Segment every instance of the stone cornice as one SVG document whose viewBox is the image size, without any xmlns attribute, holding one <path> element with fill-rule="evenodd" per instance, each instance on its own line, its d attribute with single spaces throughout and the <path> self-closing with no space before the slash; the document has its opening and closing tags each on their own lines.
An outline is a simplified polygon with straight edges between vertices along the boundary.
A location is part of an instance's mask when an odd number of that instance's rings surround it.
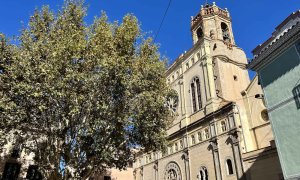
<svg viewBox="0 0 300 180">
<path fill-rule="evenodd" d="M 214 61 L 216 59 L 222 60 L 221 61 L 230 63 L 235 65 L 241 68 L 242 69 L 247 69 L 246 66 L 247 68 L 247 64 L 243 63 L 240 63 L 233 60 L 228 57 L 229 56 L 223 55 L 217 55 L 213 56 Z"/>
<path fill-rule="evenodd" d="M 205 121 L 206 123 L 209 119 L 210 121 L 214 116 L 218 116 L 225 112 L 229 112 L 230 110 L 234 109 L 235 102 L 231 102 L 229 103 L 217 110 L 208 114 L 204 117 L 203 118 L 196 121 L 188 125 L 187 126 L 187 127 L 182 128 L 179 130 L 168 136 L 168 139 L 172 139 L 176 137 L 185 133 L 187 132 L 185 131 L 190 131 L 190 130 L 195 128 L 199 126 L 199 124 L 201 124 Z"/>
</svg>

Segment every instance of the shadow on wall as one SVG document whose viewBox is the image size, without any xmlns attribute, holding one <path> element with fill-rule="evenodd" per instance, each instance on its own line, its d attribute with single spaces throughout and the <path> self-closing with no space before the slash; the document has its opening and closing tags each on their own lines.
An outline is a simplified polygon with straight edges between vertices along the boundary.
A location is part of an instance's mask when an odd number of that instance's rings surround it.
<svg viewBox="0 0 300 180">
<path fill-rule="evenodd" d="M 293 88 L 292 92 L 295 100 L 297 109 L 300 109 L 300 84 L 299 84 L 294 87 L 296 88 Z"/>
<path fill-rule="evenodd" d="M 284 180 L 281 167 L 280 164 L 279 159 L 276 148 L 273 145 L 266 148 L 262 151 L 257 154 L 254 152 L 250 152 L 246 154 L 243 158 L 244 163 L 246 168 L 244 173 L 246 176 L 246 180 Z M 274 143 L 276 142 L 271 142 Z"/>
<path fill-rule="evenodd" d="M 282 78 L 282 76 L 287 74 L 291 71 L 296 67 L 300 65 L 300 62 L 298 54 L 295 47 L 294 49 L 294 46 L 292 47 L 282 54 L 277 58 L 271 64 L 265 68 L 259 73 L 262 73 L 264 77 L 262 84 L 264 88 L 271 84 L 275 81 L 281 78 Z"/>
</svg>

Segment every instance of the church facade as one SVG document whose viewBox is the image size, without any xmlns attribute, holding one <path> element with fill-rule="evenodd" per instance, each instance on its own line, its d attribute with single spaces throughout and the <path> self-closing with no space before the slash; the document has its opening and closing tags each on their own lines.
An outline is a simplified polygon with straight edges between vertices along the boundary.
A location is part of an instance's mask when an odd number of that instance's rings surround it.
<svg viewBox="0 0 300 180">
<path fill-rule="evenodd" d="M 226 179 L 230 180 L 243 179 L 254 179 L 251 173 L 256 173 L 257 169 L 250 169 L 262 152 L 267 148 L 272 151 L 261 159 L 260 163 L 273 162 L 276 170 L 271 170 L 278 180 L 281 172 L 276 149 L 271 143 L 273 139 L 272 131 L 264 133 L 271 128 L 268 120 L 261 120 L 268 117 L 262 99 L 255 98 L 256 93 L 262 93 L 257 81 L 250 82 L 247 67 L 247 59 L 244 51 L 235 44 L 230 15 L 227 9 L 221 9 L 213 3 L 201 7 L 200 11 L 196 16 L 191 18 L 191 29 L 193 41 L 193 47 L 188 51 L 178 57 L 166 72 L 167 82 L 177 93 L 177 98 L 169 99 L 168 104 L 170 108 L 177 115 L 168 132 L 169 145 L 166 152 L 137 153 L 134 165 L 134 180 L 217 180 Z M 254 109 L 258 116 L 253 116 L 253 104 L 258 104 Z"/>
</svg>

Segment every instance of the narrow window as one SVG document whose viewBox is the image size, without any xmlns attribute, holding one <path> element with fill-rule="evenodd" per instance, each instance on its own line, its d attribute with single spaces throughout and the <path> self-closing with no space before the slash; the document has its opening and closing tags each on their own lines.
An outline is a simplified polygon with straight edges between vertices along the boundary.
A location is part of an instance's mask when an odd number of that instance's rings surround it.
<svg viewBox="0 0 300 180">
<path fill-rule="evenodd" d="M 4 169 L 3 176 L 2 174 L 2 179 L 18 179 L 20 171 L 21 165 L 22 164 L 14 163 L 6 163 Z"/>
<path fill-rule="evenodd" d="M 192 97 L 193 111 L 196 112 L 197 110 L 196 98 L 196 94 L 194 93 L 196 93 L 195 89 L 195 85 L 194 81 L 191 85 Z"/>
<path fill-rule="evenodd" d="M 201 27 L 198 28 L 196 33 L 197 33 L 198 40 L 202 38 L 203 36 L 203 32 Z"/>
<path fill-rule="evenodd" d="M 197 78 L 196 81 L 197 90 L 197 94 L 199 109 L 203 108 L 202 107 L 202 101 L 201 97 L 200 84 L 199 78 Z"/>
<path fill-rule="evenodd" d="M 42 180 L 42 176 L 40 172 L 38 170 L 38 166 L 34 165 L 30 165 L 27 171 L 26 179 L 33 180 Z"/>
<path fill-rule="evenodd" d="M 204 132 L 205 132 L 205 138 L 208 139 L 210 138 L 209 132 L 210 131 L 206 128 Z"/>
<path fill-rule="evenodd" d="M 192 82 L 191 84 L 192 98 L 193 112 L 195 112 L 200 109 L 202 108 L 202 101 L 201 94 L 200 81 L 198 77 L 195 77 Z"/>
<path fill-rule="evenodd" d="M 201 142 L 202 140 L 202 136 L 201 132 L 198 132 L 198 141 Z"/>
<path fill-rule="evenodd" d="M 186 65 L 186 70 L 189 69 L 189 62 L 187 62 Z"/>
<path fill-rule="evenodd" d="M 229 159 L 226 160 L 227 170 L 227 174 L 230 175 L 234 174 L 233 170 L 232 161 Z"/>
<path fill-rule="evenodd" d="M 224 42 L 225 41 L 226 42 L 230 42 L 230 35 L 228 25 L 227 27 L 226 23 L 222 22 L 221 25 L 222 33 Z"/>
<path fill-rule="evenodd" d="M 222 132 L 225 132 L 227 129 L 225 121 L 221 121 L 221 128 Z"/>
<path fill-rule="evenodd" d="M 175 143 L 175 152 L 178 151 L 178 145 L 179 144 Z"/>
<path fill-rule="evenodd" d="M 162 157 L 165 157 L 168 153 L 168 149 L 165 149 L 161 151 L 162 155 Z"/>
<path fill-rule="evenodd" d="M 173 152 L 173 147 L 171 146 L 169 147 L 170 151 L 170 154 L 174 153 Z"/>
<path fill-rule="evenodd" d="M 196 144 L 195 143 L 195 136 L 193 135 L 192 134 L 191 139 L 192 145 Z"/>
<path fill-rule="evenodd" d="M 197 59 L 199 62 L 200 58 L 200 53 L 197 53 Z"/>
<path fill-rule="evenodd" d="M 204 173 L 201 169 L 200 174 L 200 179 L 203 180 L 204 180 Z"/>
<path fill-rule="evenodd" d="M 184 141 L 180 140 L 180 149 L 183 149 L 183 142 Z"/>
<path fill-rule="evenodd" d="M 111 180 L 111 176 L 104 176 L 104 180 Z"/>
<path fill-rule="evenodd" d="M 208 172 L 206 168 L 205 167 L 204 173 L 205 171 L 205 180 L 208 180 Z"/>
<path fill-rule="evenodd" d="M 199 175 L 200 175 L 199 179 L 202 180 L 208 180 L 208 172 L 206 167 L 201 167 Z"/>
</svg>

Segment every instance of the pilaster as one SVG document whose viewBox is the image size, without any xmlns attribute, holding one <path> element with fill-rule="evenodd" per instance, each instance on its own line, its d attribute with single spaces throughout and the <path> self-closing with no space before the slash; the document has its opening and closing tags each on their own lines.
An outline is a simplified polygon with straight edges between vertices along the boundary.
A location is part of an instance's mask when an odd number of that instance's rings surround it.
<svg viewBox="0 0 300 180">
<path fill-rule="evenodd" d="M 212 151 L 214 164 L 216 179 L 217 180 L 222 180 L 221 170 L 220 163 L 219 153 L 218 146 L 217 138 L 215 137 L 213 137 L 210 141 L 210 146 Z"/>
<path fill-rule="evenodd" d="M 204 76 L 206 89 L 207 96 L 205 97 L 207 98 L 205 110 L 206 112 L 206 114 L 208 114 L 214 111 L 218 108 L 218 104 L 217 99 L 215 84 L 213 69 L 213 59 L 210 52 L 210 41 L 209 39 L 205 39 L 204 42 L 204 48 L 205 54 L 204 54 L 202 63 Z"/>
<path fill-rule="evenodd" d="M 229 132 L 231 141 L 232 149 L 233 152 L 235 165 L 237 178 L 241 180 L 245 180 L 243 164 L 241 154 L 239 141 L 238 136 L 239 132 L 235 129 L 234 129 Z"/>
<path fill-rule="evenodd" d="M 183 154 L 182 157 L 183 160 L 185 165 L 185 176 L 186 180 L 190 180 L 190 162 L 189 153 L 188 149 L 185 149 Z"/>
</svg>

